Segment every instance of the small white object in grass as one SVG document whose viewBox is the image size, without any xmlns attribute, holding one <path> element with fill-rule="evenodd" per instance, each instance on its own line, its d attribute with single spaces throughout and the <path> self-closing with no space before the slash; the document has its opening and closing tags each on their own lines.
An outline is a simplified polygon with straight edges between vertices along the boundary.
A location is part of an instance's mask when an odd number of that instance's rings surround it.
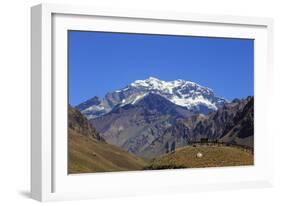
<svg viewBox="0 0 281 206">
<path fill-rule="evenodd" d="M 197 159 L 198 158 L 204 157 L 203 156 L 203 154 L 199 152 L 196 154 Z"/>
</svg>

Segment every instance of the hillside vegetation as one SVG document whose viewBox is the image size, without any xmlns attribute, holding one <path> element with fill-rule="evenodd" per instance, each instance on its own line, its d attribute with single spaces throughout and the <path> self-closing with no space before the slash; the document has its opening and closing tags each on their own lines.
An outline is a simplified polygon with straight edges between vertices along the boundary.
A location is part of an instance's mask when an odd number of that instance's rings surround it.
<svg viewBox="0 0 281 206">
<path fill-rule="evenodd" d="M 146 165 L 145 161 L 117 147 L 95 139 L 91 139 L 80 134 L 70 129 L 69 130 L 69 174 L 80 173 L 107 172 L 116 171 L 141 170 Z"/>
<path fill-rule="evenodd" d="M 226 146 L 199 146 L 195 147 L 189 146 L 177 149 L 175 152 L 167 154 L 153 160 L 145 169 L 156 169 L 189 168 L 195 168 L 212 167 L 233 166 L 254 165 L 254 160 L 253 155 L 251 152 L 238 148 Z M 197 157 L 198 152 L 202 154 L 202 157 Z"/>
</svg>

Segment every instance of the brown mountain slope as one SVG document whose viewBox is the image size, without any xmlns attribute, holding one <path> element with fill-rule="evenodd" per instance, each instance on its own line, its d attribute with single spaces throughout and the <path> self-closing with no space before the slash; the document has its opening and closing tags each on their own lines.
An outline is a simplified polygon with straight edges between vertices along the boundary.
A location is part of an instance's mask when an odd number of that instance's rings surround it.
<svg viewBox="0 0 281 206">
<path fill-rule="evenodd" d="M 73 108 L 74 107 L 69 106 L 68 111 L 68 128 L 81 134 L 87 137 L 95 139 L 102 141 L 104 141 L 96 131 L 96 130 L 93 126 L 78 110 Z"/>
<path fill-rule="evenodd" d="M 97 172 L 122 171 L 135 170 L 140 170 L 146 165 L 145 161 L 115 146 L 106 143 L 100 136 L 96 131 L 94 127 L 88 121 L 79 111 L 69 106 L 68 123 L 68 136 L 69 160 L 68 164 L 69 168 L 69 173 L 72 174 L 76 173 Z"/>
<path fill-rule="evenodd" d="M 143 160 L 117 147 L 95 139 L 91 139 L 80 134 L 76 132 L 69 128 L 69 173 L 84 173 L 101 172 L 118 171 L 141 170 L 146 164 Z"/>
</svg>

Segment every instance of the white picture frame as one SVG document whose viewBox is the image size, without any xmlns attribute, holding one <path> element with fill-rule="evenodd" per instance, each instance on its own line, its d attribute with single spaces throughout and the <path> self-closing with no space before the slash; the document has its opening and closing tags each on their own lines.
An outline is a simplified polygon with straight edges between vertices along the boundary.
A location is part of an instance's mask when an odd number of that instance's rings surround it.
<svg viewBox="0 0 281 206">
<path fill-rule="evenodd" d="M 50 4 L 41 4 L 31 8 L 31 47 L 32 51 L 31 68 L 32 78 L 31 92 L 32 96 L 31 105 L 32 112 L 31 119 L 32 126 L 31 131 L 31 197 L 37 200 L 46 201 L 91 198 L 147 194 L 184 192 L 193 191 L 207 191 L 217 189 L 233 189 L 253 187 L 267 187 L 273 185 L 273 134 L 270 130 L 269 118 L 273 110 L 269 110 L 273 97 L 271 93 L 273 73 L 273 19 L 266 18 L 192 14 L 188 13 L 140 11 L 88 7 Z M 67 133 L 66 129 L 67 107 L 67 43 L 66 34 L 68 29 L 148 33 L 205 36 L 237 38 L 255 38 L 255 165 L 247 167 L 210 168 L 181 170 L 126 172 L 72 175 L 67 175 Z M 261 145 L 260 137 L 267 137 Z"/>
</svg>

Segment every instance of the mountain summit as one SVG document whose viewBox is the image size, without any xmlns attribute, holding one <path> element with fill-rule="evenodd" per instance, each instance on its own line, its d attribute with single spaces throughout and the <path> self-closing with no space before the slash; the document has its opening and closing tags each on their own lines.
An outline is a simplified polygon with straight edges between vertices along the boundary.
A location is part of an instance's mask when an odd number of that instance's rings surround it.
<svg viewBox="0 0 281 206">
<path fill-rule="evenodd" d="M 104 98 L 101 100 L 96 97 L 90 99 L 80 104 L 76 108 L 79 110 L 89 119 L 93 119 L 108 113 L 117 107 L 121 107 L 130 104 L 135 104 L 146 96 L 150 94 L 156 94 L 161 96 L 173 103 L 182 107 L 183 107 L 192 112 L 206 114 L 216 110 L 220 108 L 226 103 L 225 99 L 217 97 L 214 93 L 212 89 L 202 86 L 193 82 L 179 79 L 171 81 L 166 81 L 160 80 L 154 77 L 150 77 L 144 80 L 137 80 L 128 85 L 122 89 L 111 92 L 106 94 Z"/>
</svg>

